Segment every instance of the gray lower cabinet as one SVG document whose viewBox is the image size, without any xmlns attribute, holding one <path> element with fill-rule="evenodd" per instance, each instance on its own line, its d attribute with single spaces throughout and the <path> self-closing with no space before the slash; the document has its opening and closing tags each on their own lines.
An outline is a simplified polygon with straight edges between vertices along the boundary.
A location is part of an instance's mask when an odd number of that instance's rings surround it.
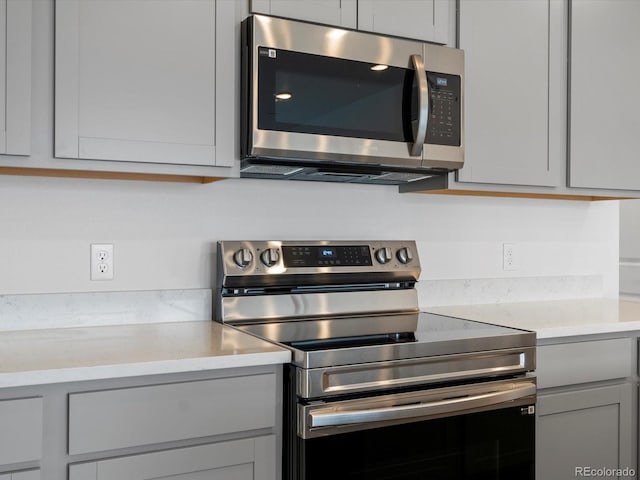
<svg viewBox="0 0 640 480">
<path fill-rule="evenodd" d="M 251 432 L 272 432 L 278 423 L 277 376 L 273 372 L 238 376 L 225 376 L 213 379 L 73 393 L 69 397 L 69 455 L 92 454 L 100 459 L 71 465 L 69 480 L 141 480 L 167 478 L 185 480 L 276 480 L 276 443 L 274 434 L 251 435 Z M 148 446 L 153 450 L 159 450 L 158 445 L 168 445 L 197 439 L 201 445 L 161 450 L 115 458 L 101 452 Z M 210 443 L 203 439 L 242 434 L 248 438 Z"/>
<path fill-rule="evenodd" d="M 220 435 L 232 433 L 272 428 L 276 425 L 276 375 L 272 373 L 186 382 L 69 394 L 69 453 L 74 455 Z"/>
<path fill-rule="evenodd" d="M 39 461 L 42 456 L 43 430 L 43 399 L 39 397 L 25 398 L 0 400 L 0 469 L 5 465 Z"/>
<path fill-rule="evenodd" d="M 41 480 L 42 478 L 39 470 L 27 470 L 29 471 L 24 471 L 9 473 L 0 474 L 0 480 Z"/>
<path fill-rule="evenodd" d="M 185 480 L 276 480 L 281 474 L 282 396 L 282 365 L 265 365 L 214 370 L 32 386 L 0 390 L 0 480 L 147 480 L 160 479 Z"/>
<path fill-rule="evenodd" d="M 634 444 L 635 426 L 632 422 L 634 403 L 634 385 L 629 383 L 619 385 L 581 389 L 568 392 L 552 394 L 542 394 L 538 397 L 537 408 L 536 475 L 539 480 L 578 478 L 579 468 L 599 469 L 604 468 L 617 469 L 632 468 L 636 470 L 634 459 Z"/>
<path fill-rule="evenodd" d="M 169 477 L 173 480 L 275 480 L 275 436 L 266 436 L 193 447 L 177 449 L 86 463 L 71 465 L 69 469 L 69 480 L 151 480 Z"/>
<path fill-rule="evenodd" d="M 637 380 L 634 367 L 637 353 L 636 344 L 631 338 L 603 338 L 583 337 L 566 342 L 537 346 L 537 362 L 538 390 L 536 436 L 536 479 L 541 480 L 558 480 L 580 478 L 587 469 L 591 472 L 601 469 L 632 469 L 637 472 L 636 458 L 637 432 Z M 595 478 L 618 478 L 604 475 Z"/>
</svg>

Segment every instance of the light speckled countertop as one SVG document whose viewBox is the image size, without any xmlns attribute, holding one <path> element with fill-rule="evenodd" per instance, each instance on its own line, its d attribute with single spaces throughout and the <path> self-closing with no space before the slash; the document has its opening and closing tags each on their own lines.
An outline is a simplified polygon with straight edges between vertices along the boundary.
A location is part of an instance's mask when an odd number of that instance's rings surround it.
<svg viewBox="0 0 640 480">
<path fill-rule="evenodd" d="M 0 387 L 8 387 L 145 375 L 288 363 L 290 359 L 290 351 L 213 321 L 195 321 L 191 322 L 165 323 L 14 331 L 0 332 Z"/>
<path fill-rule="evenodd" d="M 232 328 L 212 321 L 181 322 L 12 331 L 0 332 L 0 388 L 64 382 L 116 378 L 143 375 L 184 372 L 288 363 L 290 359 L 290 351 Z M 538 339 L 545 339 L 574 336 L 640 331 L 640 302 L 611 299 L 577 299 L 567 300 L 434 307 L 422 309 L 428 312 L 535 331 Z"/>
<path fill-rule="evenodd" d="M 433 307 L 423 310 L 434 313 L 535 331 L 538 339 L 545 339 L 561 337 L 636 331 L 640 331 L 640 302 L 612 299 L 595 298 L 589 299 L 543 301 L 478 305 L 468 305 Z"/>
</svg>

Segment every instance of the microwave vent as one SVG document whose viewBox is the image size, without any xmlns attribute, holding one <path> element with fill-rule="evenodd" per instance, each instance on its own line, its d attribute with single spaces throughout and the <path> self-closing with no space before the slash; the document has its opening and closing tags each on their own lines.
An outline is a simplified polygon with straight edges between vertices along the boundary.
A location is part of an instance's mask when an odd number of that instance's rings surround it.
<svg viewBox="0 0 640 480">
<path fill-rule="evenodd" d="M 292 175 L 304 169 L 300 167 L 281 165 L 253 164 L 240 169 L 242 173 L 247 173 L 269 175 L 274 175 L 287 176 Z"/>
<path fill-rule="evenodd" d="M 335 171 L 337 172 L 320 170 L 310 172 L 304 176 L 301 180 L 316 181 L 346 182 L 358 181 L 359 180 L 369 180 L 370 175 L 354 172 L 346 172 Z"/>
<path fill-rule="evenodd" d="M 375 177 L 376 180 L 384 180 L 398 182 L 410 182 L 419 180 L 431 177 L 433 175 L 425 175 L 421 173 L 405 172 L 389 172 Z"/>
</svg>

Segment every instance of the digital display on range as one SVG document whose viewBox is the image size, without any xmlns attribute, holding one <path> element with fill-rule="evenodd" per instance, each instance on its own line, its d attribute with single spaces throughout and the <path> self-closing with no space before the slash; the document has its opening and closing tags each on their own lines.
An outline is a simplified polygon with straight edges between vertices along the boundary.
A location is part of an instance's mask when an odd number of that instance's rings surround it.
<svg viewBox="0 0 640 480">
<path fill-rule="evenodd" d="M 283 260 L 285 267 L 290 268 L 303 267 L 334 266 L 372 266 L 372 260 L 369 246 L 365 245 L 351 246 L 282 246 Z"/>
<path fill-rule="evenodd" d="M 321 249 L 321 254 L 320 252 L 321 257 L 328 258 L 337 258 L 337 251 L 335 248 L 325 247 Z"/>
</svg>

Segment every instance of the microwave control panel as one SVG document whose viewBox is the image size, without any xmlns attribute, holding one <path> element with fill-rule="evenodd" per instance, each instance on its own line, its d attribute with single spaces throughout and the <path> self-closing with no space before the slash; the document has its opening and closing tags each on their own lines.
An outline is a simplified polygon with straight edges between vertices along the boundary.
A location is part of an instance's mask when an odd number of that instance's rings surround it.
<svg viewBox="0 0 640 480">
<path fill-rule="evenodd" d="M 427 79 L 429 87 L 429 118 L 425 143 L 430 144 L 453 146 L 460 146 L 461 142 L 461 76 L 432 72 L 427 72 Z"/>
</svg>

